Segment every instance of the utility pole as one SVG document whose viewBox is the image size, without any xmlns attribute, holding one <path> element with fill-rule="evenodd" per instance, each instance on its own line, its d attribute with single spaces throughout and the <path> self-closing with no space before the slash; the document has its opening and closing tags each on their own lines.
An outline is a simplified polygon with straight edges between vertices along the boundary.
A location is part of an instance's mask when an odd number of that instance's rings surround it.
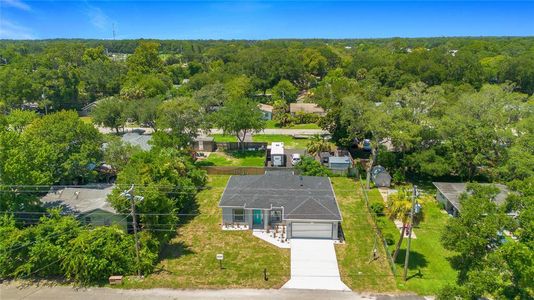
<svg viewBox="0 0 534 300">
<path fill-rule="evenodd" d="M 131 212 L 133 225 L 135 244 L 136 255 L 137 269 L 137 274 L 140 278 L 141 275 L 140 266 L 139 243 L 137 231 L 137 223 L 136 219 L 135 202 L 137 200 L 141 201 L 145 198 L 144 197 L 138 196 L 134 196 L 134 184 L 132 184 L 129 190 L 125 191 L 120 195 L 122 195 L 129 199 L 131 203 Z"/>
<path fill-rule="evenodd" d="M 417 186 L 415 185 L 413 186 L 412 199 L 410 217 L 410 225 L 408 235 L 408 239 L 406 253 L 405 257 L 404 270 L 403 277 L 404 281 L 407 281 L 407 272 L 409 260 L 410 248 L 411 244 L 411 240 L 413 225 L 415 206 L 415 202 L 417 195 Z"/>
</svg>

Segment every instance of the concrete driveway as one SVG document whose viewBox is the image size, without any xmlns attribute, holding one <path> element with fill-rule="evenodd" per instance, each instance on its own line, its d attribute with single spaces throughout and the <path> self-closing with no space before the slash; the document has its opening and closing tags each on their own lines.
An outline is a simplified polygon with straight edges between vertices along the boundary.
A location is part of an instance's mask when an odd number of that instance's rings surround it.
<svg viewBox="0 0 534 300">
<path fill-rule="evenodd" d="M 307 239 L 291 239 L 291 279 L 281 288 L 296 289 L 330 290 L 345 291 L 351 291 L 342 281 L 340 277 L 333 240 Z"/>
</svg>

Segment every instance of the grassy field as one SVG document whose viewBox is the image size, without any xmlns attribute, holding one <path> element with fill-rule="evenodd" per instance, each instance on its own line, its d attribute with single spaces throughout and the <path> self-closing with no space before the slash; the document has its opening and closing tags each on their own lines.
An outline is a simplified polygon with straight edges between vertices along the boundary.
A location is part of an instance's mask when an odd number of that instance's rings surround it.
<svg viewBox="0 0 534 300">
<path fill-rule="evenodd" d="M 405 283 L 402 277 L 405 257 L 407 240 L 404 241 L 396 261 L 397 277 L 397 285 L 400 290 L 412 291 L 422 295 L 431 295 L 437 293 L 442 287 L 448 283 L 454 283 L 456 276 L 456 271 L 452 269 L 447 259 L 452 253 L 443 248 L 440 241 L 444 226 L 449 216 L 441 210 L 437 202 L 431 198 L 422 203 L 425 215 L 425 219 L 414 231 L 417 239 L 412 239 L 410 255 L 410 262 L 408 268 L 408 279 Z M 385 236 L 391 238 L 396 242 L 399 237 L 399 232 L 393 222 L 383 215 L 379 220 L 379 224 Z M 377 189 L 373 189 L 369 194 L 370 202 L 377 201 L 383 201 Z M 395 245 L 390 245 L 389 249 L 391 253 L 395 250 Z"/>
<path fill-rule="evenodd" d="M 283 127 L 279 125 L 277 121 L 273 120 L 269 120 L 265 122 L 267 123 L 266 124 L 265 128 L 268 129 L 284 128 L 293 129 L 322 129 L 318 125 L 314 123 L 304 124 L 293 124 L 295 125 L 287 126 Z"/>
<path fill-rule="evenodd" d="M 256 134 L 258 135 L 253 135 L 252 138 L 254 142 L 266 142 L 270 144 L 270 143 L 275 142 L 284 142 L 284 144 L 286 148 L 300 149 L 306 149 L 306 147 L 309 141 L 308 139 L 296 139 L 289 135 L 270 135 Z"/>
<path fill-rule="evenodd" d="M 396 286 L 395 280 L 386 259 L 386 255 L 381 245 L 377 243 L 377 248 L 380 256 L 379 260 L 371 261 L 373 249 L 375 244 L 375 230 L 373 229 L 371 217 L 367 211 L 359 186 L 353 179 L 338 177 L 336 178 L 331 178 L 336 196 L 343 218 L 342 225 L 346 243 L 342 244 L 336 245 L 336 251 L 342 280 L 352 289 L 356 291 L 383 292 L 396 292 Z"/>
<path fill-rule="evenodd" d="M 92 117 L 88 116 L 83 116 L 85 117 L 79 117 L 81 121 L 87 124 L 92 124 Z"/>
<path fill-rule="evenodd" d="M 208 158 L 197 162 L 196 164 L 199 166 L 256 166 L 260 167 L 264 166 L 265 156 L 265 151 L 246 151 L 244 152 L 237 151 L 233 152 L 215 152 L 210 154 Z"/>
<path fill-rule="evenodd" d="M 236 137 L 232 135 L 217 134 L 213 134 L 210 136 L 213 136 L 215 142 L 237 142 L 237 138 Z"/>
<path fill-rule="evenodd" d="M 200 214 L 178 229 L 178 234 L 163 251 L 163 258 L 156 269 L 160 270 L 140 281 L 127 278 L 123 287 L 132 288 L 279 288 L 290 278 L 290 254 L 289 249 L 280 249 L 253 236 L 250 231 L 222 231 L 220 226 L 221 220 L 221 211 L 217 205 L 229 176 L 210 176 L 208 185 L 213 188 L 204 190 L 198 194 L 197 201 Z M 220 269 L 216 256 L 219 252 L 224 254 L 223 269 Z M 264 281 L 264 267 L 268 272 L 268 281 Z"/>
</svg>

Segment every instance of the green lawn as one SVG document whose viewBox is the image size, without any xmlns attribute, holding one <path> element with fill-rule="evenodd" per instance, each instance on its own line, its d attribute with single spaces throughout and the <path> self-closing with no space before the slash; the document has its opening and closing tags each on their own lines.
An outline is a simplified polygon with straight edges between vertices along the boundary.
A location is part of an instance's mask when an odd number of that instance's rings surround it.
<svg viewBox="0 0 534 300">
<path fill-rule="evenodd" d="M 257 166 L 261 167 L 264 166 L 265 156 L 265 151 L 247 151 L 243 152 L 239 151 L 233 152 L 217 152 L 211 153 L 207 159 L 202 160 L 195 162 L 199 166 Z"/>
<path fill-rule="evenodd" d="M 383 247 L 379 243 L 377 245 L 380 256 L 378 260 L 370 262 L 375 242 L 375 231 L 372 225 L 372 220 L 366 208 L 359 186 L 353 179 L 340 177 L 331 178 L 331 179 L 339 206 L 343 219 L 342 225 L 345 236 L 345 244 L 336 245 L 336 250 L 342 281 L 355 291 L 382 292 L 396 292 L 396 287 L 395 280 L 388 264 Z"/>
<path fill-rule="evenodd" d="M 204 190 L 198 194 L 197 201 L 200 214 L 178 229 L 178 234 L 162 252 L 163 259 L 156 268 L 158 270 L 140 282 L 127 277 L 122 287 L 131 288 L 245 288 L 279 288 L 290 278 L 290 254 L 289 249 L 280 249 L 253 236 L 250 231 L 222 231 L 220 226 L 221 220 L 221 209 L 217 206 L 229 176 L 210 176 L 208 185 L 212 188 Z M 220 269 L 216 256 L 219 252 L 224 254 L 223 270 Z M 268 281 L 264 280 L 264 267 L 268 272 Z"/>
<path fill-rule="evenodd" d="M 81 121 L 87 124 L 92 124 L 92 117 L 88 116 L 83 116 L 85 117 L 79 117 Z"/>
<path fill-rule="evenodd" d="M 441 210 L 437 202 L 430 198 L 422 203 L 425 215 L 425 219 L 414 231 L 417 239 L 412 239 L 410 255 L 410 261 L 408 269 L 408 281 L 405 283 L 402 277 L 405 257 L 407 240 L 404 241 L 396 261 L 397 277 L 397 285 L 400 290 L 412 291 L 422 295 L 432 295 L 437 293 L 442 287 L 448 283 L 454 283 L 456 276 L 456 271 L 452 269 L 447 259 L 452 253 L 443 248 L 440 241 L 444 226 L 449 216 Z M 396 243 L 400 234 L 394 223 L 384 216 L 379 217 L 379 224 L 385 236 L 393 239 Z M 383 201 L 377 189 L 373 189 L 369 194 L 370 202 L 377 201 Z M 394 252 L 395 244 L 389 246 L 390 252 Z"/>
<path fill-rule="evenodd" d="M 277 121 L 273 120 L 267 120 L 266 123 L 265 128 L 270 129 L 282 128 L 295 129 L 322 129 L 318 125 L 314 123 L 304 124 L 296 124 L 289 126 L 283 127 L 279 125 Z"/>
<path fill-rule="evenodd" d="M 252 136 L 253 141 L 256 142 L 268 142 L 266 143 L 270 144 L 273 142 L 284 142 L 285 146 L 285 147 L 289 148 L 298 149 L 306 149 L 306 147 L 309 141 L 308 139 L 296 139 L 289 135 L 271 135 L 257 134 Z"/>
<path fill-rule="evenodd" d="M 237 138 L 236 137 L 232 135 L 217 134 L 213 134 L 210 136 L 214 137 L 214 141 L 217 142 L 237 142 Z"/>
</svg>

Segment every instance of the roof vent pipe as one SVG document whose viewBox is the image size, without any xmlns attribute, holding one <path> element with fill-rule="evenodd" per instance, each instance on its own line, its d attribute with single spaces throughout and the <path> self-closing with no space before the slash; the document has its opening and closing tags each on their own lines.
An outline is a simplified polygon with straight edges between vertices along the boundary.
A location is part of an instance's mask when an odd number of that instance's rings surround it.
<svg viewBox="0 0 534 300">
<path fill-rule="evenodd" d="M 79 191 L 76 191 L 75 194 L 76 199 L 78 199 L 78 197 L 80 193 Z"/>
<path fill-rule="evenodd" d="M 300 180 L 300 185 L 302 188 L 303 184 L 303 177 L 301 176 L 299 176 Z"/>
</svg>

